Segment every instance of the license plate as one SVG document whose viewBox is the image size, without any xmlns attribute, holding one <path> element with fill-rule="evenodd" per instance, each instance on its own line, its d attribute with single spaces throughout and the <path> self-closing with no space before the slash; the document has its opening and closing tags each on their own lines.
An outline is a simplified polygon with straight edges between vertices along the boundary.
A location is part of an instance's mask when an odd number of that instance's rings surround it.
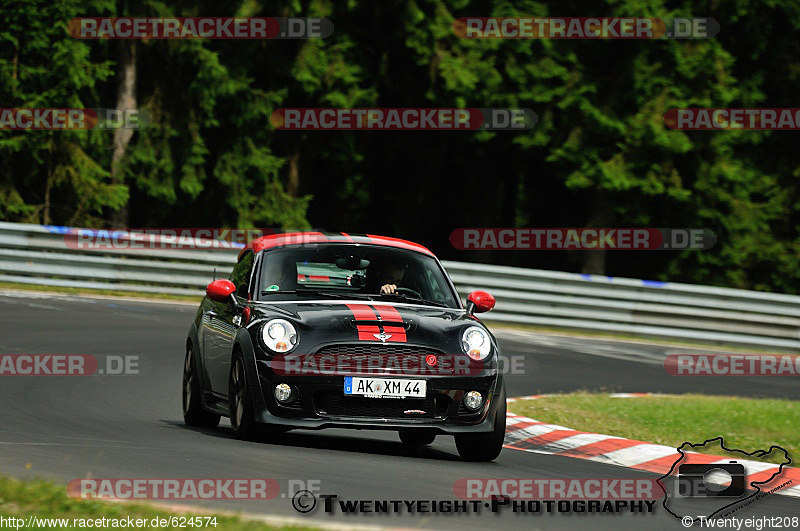
<svg viewBox="0 0 800 531">
<path fill-rule="evenodd" d="M 369 378 L 346 376 L 344 384 L 344 395 L 356 395 L 379 398 L 425 398 L 426 394 L 426 381 L 415 379 Z"/>
</svg>

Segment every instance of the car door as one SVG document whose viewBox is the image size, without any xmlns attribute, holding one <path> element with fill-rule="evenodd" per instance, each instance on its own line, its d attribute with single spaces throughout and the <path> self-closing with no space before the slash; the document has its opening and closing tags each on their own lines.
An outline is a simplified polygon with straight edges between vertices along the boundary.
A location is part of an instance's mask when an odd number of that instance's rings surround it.
<svg viewBox="0 0 800 531">
<path fill-rule="evenodd" d="M 228 394 L 228 383 L 233 343 L 238 329 L 241 324 L 241 314 L 242 306 L 237 306 L 228 301 L 221 303 L 212 301 L 204 318 L 206 325 L 204 344 L 204 351 L 205 365 L 213 392 L 224 395 Z M 242 256 L 233 270 L 230 279 L 236 287 L 235 296 L 243 304 L 249 297 L 249 285 L 254 263 L 254 253 L 249 249 Z"/>
</svg>

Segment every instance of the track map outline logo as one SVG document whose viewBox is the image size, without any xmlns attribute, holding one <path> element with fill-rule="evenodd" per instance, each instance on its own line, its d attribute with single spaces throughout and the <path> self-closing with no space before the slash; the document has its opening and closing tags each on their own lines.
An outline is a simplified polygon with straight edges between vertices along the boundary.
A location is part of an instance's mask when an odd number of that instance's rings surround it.
<svg viewBox="0 0 800 531">
<path fill-rule="evenodd" d="M 724 438 L 720 436 L 708 439 L 698 445 L 687 441 L 676 448 L 680 456 L 672 464 L 669 470 L 656 481 L 664 492 L 662 504 L 665 510 L 674 517 L 682 521 L 683 527 L 690 527 L 696 523 L 711 520 L 712 518 L 726 516 L 744 506 L 784 486 L 784 483 L 767 492 L 762 491 L 761 487 L 769 484 L 783 473 L 785 467 L 792 463 L 787 450 L 777 445 L 771 445 L 768 450 L 757 450 L 750 452 L 725 446 Z M 768 456 L 775 450 L 783 452 L 784 462 L 775 466 L 777 471 L 762 481 L 747 481 L 748 477 L 745 465 L 732 460 L 729 464 L 713 463 L 705 463 L 709 469 L 723 469 L 733 466 L 741 467 L 743 474 L 741 481 L 743 485 L 743 491 L 753 487 L 756 491 L 744 497 L 733 495 L 723 494 L 735 486 L 737 478 L 731 474 L 731 486 L 715 495 L 711 494 L 705 496 L 715 496 L 722 499 L 736 498 L 732 501 L 705 516 L 694 517 L 687 515 L 679 515 L 669 507 L 670 494 L 664 484 L 664 480 L 672 475 L 677 466 L 680 474 L 684 465 L 678 466 L 688 458 L 683 448 L 699 448 L 719 441 L 720 448 L 727 452 L 740 454 L 745 458 L 753 457 L 758 458 Z M 720 515 L 723 511 L 729 510 L 726 514 Z M 691 495 L 687 497 L 697 497 L 697 495 Z"/>
</svg>

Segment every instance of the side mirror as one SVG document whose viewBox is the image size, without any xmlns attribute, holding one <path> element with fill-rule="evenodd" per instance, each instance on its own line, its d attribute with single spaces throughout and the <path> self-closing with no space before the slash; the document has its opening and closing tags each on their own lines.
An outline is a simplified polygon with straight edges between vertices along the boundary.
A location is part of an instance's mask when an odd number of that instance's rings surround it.
<svg viewBox="0 0 800 531">
<path fill-rule="evenodd" d="M 496 301 L 494 297 L 485 291 L 475 291 L 470 293 L 468 297 L 467 310 L 468 314 L 487 312 L 494 308 Z"/>
<path fill-rule="evenodd" d="M 207 296 L 212 300 L 218 302 L 224 302 L 228 301 L 231 295 L 235 292 L 236 288 L 234 284 L 229 280 L 225 279 L 221 279 L 212 282 L 207 286 L 206 291 Z"/>
</svg>

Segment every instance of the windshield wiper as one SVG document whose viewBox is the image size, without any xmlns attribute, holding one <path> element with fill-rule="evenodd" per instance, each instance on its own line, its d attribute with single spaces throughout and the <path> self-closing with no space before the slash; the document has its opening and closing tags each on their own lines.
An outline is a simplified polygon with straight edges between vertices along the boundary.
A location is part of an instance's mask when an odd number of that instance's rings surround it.
<svg viewBox="0 0 800 531">
<path fill-rule="evenodd" d="M 366 296 L 362 294 L 346 293 L 337 293 L 326 291 L 311 289 L 302 289 L 300 290 L 266 290 L 261 292 L 262 295 L 277 294 L 285 294 L 308 295 L 341 299 L 360 298 L 358 299 L 366 298 Z"/>
<path fill-rule="evenodd" d="M 449 306 L 443 303 L 438 302 L 416 297 L 411 297 L 403 294 L 397 293 L 391 293 L 389 294 L 381 294 L 380 297 L 394 297 L 405 300 L 418 302 L 440 307 L 449 308 Z"/>
</svg>

